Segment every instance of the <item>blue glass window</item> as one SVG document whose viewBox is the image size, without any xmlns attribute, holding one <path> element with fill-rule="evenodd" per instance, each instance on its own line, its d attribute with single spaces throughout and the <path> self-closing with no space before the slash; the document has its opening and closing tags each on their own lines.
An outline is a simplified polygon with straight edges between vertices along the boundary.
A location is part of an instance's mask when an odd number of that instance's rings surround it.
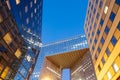
<svg viewBox="0 0 120 80">
<path fill-rule="evenodd" d="M 113 22 L 115 17 L 115 13 L 111 12 L 109 19 Z"/>
<path fill-rule="evenodd" d="M 103 3 L 104 2 L 100 1 L 99 8 L 102 8 Z"/>
<path fill-rule="evenodd" d="M 109 56 L 110 55 L 110 51 L 107 47 L 106 51 L 106 55 Z"/>
<path fill-rule="evenodd" d="M 107 35 L 108 34 L 110 29 L 109 28 L 107 25 L 104 31 Z"/>
<path fill-rule="evenodd" d="M 97 13 L 96 17 L 98 20 L 99 16 L 99 13 Z"/>
<path fill-rule="evenodd" d="M 98 46 L 98 52 L 100 53 L 101 50 Z"/>
<path fill-rule="evenodd" d="M 96 22 L 94 25 L 94 28 L 96 28 Z"/>
<path fill-rule="evenodd" d="M 90 43 L 92 43 L 92 39 L 90 39 Z"/>
<path fill-rule="evenodd" d="M 113 36 L 111 40 L 111 42 L 113 45 L 114 47 L 117 42 L 116 38 Z"/>
<path fill-rule="evenodd" d="M 92 50 L 94 51 L 94 46 L 92 46 Z"/>
<path fill-rule="evenodd" d="M 104 22 L 104 20 L 102 18 L 100 21 L 100 25 L 102 26 Z"/>
<path fill-rule="evenodd" d="M 101 43 L 104 44 L 104 40 L 105 41 L 103 37 L 101 39 Z"/>
<path fill-rule="evenodd" d="M 97 34 L 100 35 L 100 30 L 98 28 Z"/>
<path fill-rule="evenodd" d="M 6 48 L 4 46 L 0 45 L 0 52 L 5 52 L 6 50 Z"/>
<path fill-rule="evenodd" d="M 94 8 L 94 15 L 96 12 L 96 8 Z"/>
<path fill-rule="evenodd" d="M 96 4 L 98 4 L 98 0 L 96 0 Z"/>
<path fill-rule="evenodd" d="M 104 56 L 102 59 L 102 63 L 105 64 Z"/>
<path fill-rule="evenodd" d="M 91 7 L 91 11 L 93 8 L 93 4 Z"/>
<path fill-rule="evenodd" d="M 92 28 L 90 25 L 90 32 Z"/>
<path fill-rule="evenodd" d="M 117 27 L 118 29 L 119 31 L 120 29 L 120 21 Z"/>
<path fill-rule="evenodd" d="M 119 5 L 120 7 L 120 0 L 115 0 L 115 3 Z"/>
<path fill-rule="evenodd" d="M 92 32 L 92 36 L 94 36 L 94 32 Z"/>
<path fill-rule="evenodd" d="M 97 43 L 96 37 L 94 40 L 95 44 Z"/>
</svg>

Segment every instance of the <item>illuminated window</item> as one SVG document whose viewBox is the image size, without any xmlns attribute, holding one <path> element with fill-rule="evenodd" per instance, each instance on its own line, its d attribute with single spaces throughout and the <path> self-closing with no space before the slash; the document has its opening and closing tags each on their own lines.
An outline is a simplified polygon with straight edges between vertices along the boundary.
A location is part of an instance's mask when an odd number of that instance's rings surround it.
<svg viewBox="0 0 120 80">
<path fill-rule="evenodd" d="M 34 13 L 36 13 L 36 7 L 34 10 Z"/>
<path fill-rule="evenodd" d="M 19 59 L 21 57 L 21 53 L 20 49 L 17 49 L 16 53 L 15 51 L 15 56 Z"/>
<path fill-rule="evenodd" d="M 107 72 L 108 79 L 110 80 L 112 77 L 110 72 Z"/>
<path fill-rule="evenodd" d="M 25 11 L 27 14 L 28 11 L 28 7 L 26 5 L 25 7 Z"/>
<path fill-rule="evenodd" d="M 3 40 L 4 39 L 7 44 L 9 44 L 13 41 L 12 40 L 10 33 L 8 33 L 4 36 Z"/>
<path fill-rule="evenodd" d="M 6 67 L 1 75 L 1 76 L 4 80 L 7 75 L 8 75 L 9 71 L 9 67 Z"/>
<path fill-rule="evenodd" d="M 29 18 L 26 19 L 26 24 L 30 23 L 29 22 Z"/>
<path fill-rule="evenodd" d="M 16 0 L 16 1 L 17 6 L 20 2 L 20 0 Z"/>
<path fill-rule="evenodd" d="M 117 72 L 119 69 L 118 65 L 117 65 L 115 62 L 112 66 L 115 72 Z"/>
<path fill-rule="evenodd" d="M 1 14 L 0 15 L 0 24 L 3 20 L 3 18 Z"/>
<path fill-rule="evenodd" d="M 11 7 L 9 1 L 9 0 L 6 1 L 6 2 L 9 9 L 10 11 Z"/>
<path fill-rule="evenodd" d="M 34 0 L 34 4 L 36 4 L 37 0 Z"/>
<path fill-rule="evenodd" d="M 106 14 L 108 10 L 108 6 L 105 6 L 104 13 Z"/>
<path fill-rule="evenodd" d="M 32 4 L 33 5 L 31 1 L 30 3 L 30 7 L 32 8 Z"/>
</svg>

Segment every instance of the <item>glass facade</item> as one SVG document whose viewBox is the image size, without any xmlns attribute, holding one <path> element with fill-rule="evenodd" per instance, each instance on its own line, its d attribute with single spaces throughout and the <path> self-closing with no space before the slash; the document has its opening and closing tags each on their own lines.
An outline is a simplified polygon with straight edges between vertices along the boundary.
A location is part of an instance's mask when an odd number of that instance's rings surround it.
<svg viewBox="0 0 120 80">
<path fill-rule="evenodd" d="M 49 56 L 57 54 L 62 53 L 73 51 L 78 50 L 85 48 L 87 48 L 88 47 L 85 35 L 79 35 L 81 36 L 76 36 L 72 38 L 60 41 L 47 44 L 43 45 L 39 56 L 37 61 L 35 69 L 33 73 L 32 78 L 33 80 L 37 80 L 39 78 L 40 70 L 42 66 L 43 61 L 45 56 Z"/>
</svg>

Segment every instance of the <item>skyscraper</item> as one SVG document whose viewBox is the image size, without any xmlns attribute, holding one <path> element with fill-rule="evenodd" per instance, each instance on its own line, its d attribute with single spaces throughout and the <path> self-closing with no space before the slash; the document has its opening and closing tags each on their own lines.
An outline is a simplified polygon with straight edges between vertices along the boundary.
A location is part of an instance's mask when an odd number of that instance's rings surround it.
<svg viewBox="0 0 120 80">
<path fill-rule="evenodd" d="M 120 0 L 89 0 L 89 4 L 88 5 L 86 17 L 85 24 L 85 31 L 88 42 L 88 43 L 92 57 L 93 62 L 95 70 L 97 76 L 97 80 L 119 80 L 120 78 L 120 51 L 119 47 L 120 43 Z"/>
<path fill-rule="evenodd" d="M 27 50 L 25 54 L 24 52 L 24 56 L 22 56 L 22 60 L 19 62 L 22 63 L 18 68 L 18 72 L 16 72 L 16 76 L 15 76 L 14 80 L 26 80 L 24 79 L 28 80 L 35 66 L 36 61 L 40 51 L 41 47 L 41 38 L 42 22 L 42 0 L 0 0 L 0 1 L 4 3 L 2 4 L 8 4 L 6 5 L 8 8 L 8 13 L 10 10 L 10 12 L 12 19 L 16 22 L 13 22 L 17 25 L 16 26 L 18 29 L 19 34 L 15 34 L 17 35 L 21 35 L 24 42 L 25 48 L 24 46 L 21 48 Z M 10 23 L 11 20 L 7 20 L 9 21 L 5 23 L 11 25 L 8 27 L 13 26 Z M 2 18 L 0 15 L 1 20 L 2 22 Z M 18 39 L 15 38 L 16 42 Z M 2 14 L 3 16 L 5 15 L 3 14 Z M 7 36 L 9 36 L 8 34 Z"/>
<path fill-rule="evenodd" d="M 49 56 L 57 54 L 62 53 L 73 51 L 81 49 L 86 48 L 88 47 L 85 35 L 78 35 L 80 36 L 76 36 L 68 39 L 62 40 L 55 42 L 43 45 L 41 51 L 41 52 L 38 58 L 35 69 L 32 76 L 32 79 L 37 80 L 39 76 L 41 69 L 44 59 L 45 56 Z"/>
</svg>

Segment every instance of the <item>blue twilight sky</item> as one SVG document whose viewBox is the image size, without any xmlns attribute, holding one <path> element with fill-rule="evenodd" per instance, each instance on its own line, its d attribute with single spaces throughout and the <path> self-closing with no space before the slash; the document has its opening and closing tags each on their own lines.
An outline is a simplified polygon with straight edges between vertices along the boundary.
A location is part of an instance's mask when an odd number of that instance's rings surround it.
<svg viewBox="0 0 120 80">
<path fill-rule="evenodd" d="M 83 34 L 84 32 L 84 22 L 86 14 L 88 0 L 43 0 L 43 9 L 42 30 L 42 40 L 43 44 L 44 44 L 60 40 L 64 39 L 69 38 L 76 35 Z"/>
</svg>

